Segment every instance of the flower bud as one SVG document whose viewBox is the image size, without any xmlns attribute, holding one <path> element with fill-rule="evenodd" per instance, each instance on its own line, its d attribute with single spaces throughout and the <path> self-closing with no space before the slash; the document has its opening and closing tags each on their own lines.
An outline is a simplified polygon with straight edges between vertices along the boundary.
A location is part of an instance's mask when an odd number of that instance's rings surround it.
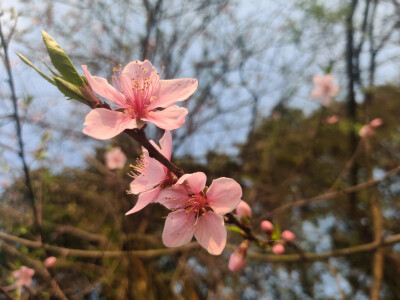
<svg viewBox="0 0 400 300">
<path fill-rule="evenodd" d="M 56 262 L 57 258 L 56 260 L 56 257 L 52 256 L 51 257 L 47 257 L 44 262 L 44 265 L 48 268 L 52 267 Z"/>
<path fill-rule="evenodd" d="M 288 242 L 289 242 L 293 241 L 296 237 L 296 235 L 292 232 L 288 230 L 284 230 L 286 231 L 283 231 L 281 237 L 282 235 L 282 239 Z"/>
<path fill-rule="evenodd" d="M 374 134 L 374 130 L 371 125 L 367 124 L 368 125 L 364 125 L 360 130 L 359 133 L 360 137 L 364 138 L 367 137 L 372 136 Z"/>
<path fill-rule="evenodd" d="M 273 253 L 278 255 L 284 253 L 285 251 L 285 249 L 283 245 L 281 244 L 275 244 L 272 248 Z"/>
<path fill-rule="evenodd" d="M 252 212 L 250 206 L 244 201 L 242 199 L 236 208 L 236 211 L 237 213 L 240 217 L 244 217 L 251 218 Z"/>
<path fill-rule="evenodd" d="M 234 272 L 238 271 L 243 268 L 246 262 L 245 255 L 244 255 L 237 250 L 236 251 L 232 253 L 229 260 L 228 267 L 230 271 Z"/>
<path fill-rule="evenodd" d="M 373 119 L 370 123 L 370 126 L 374 128 L 376 128 L 382 125 L 383 123 L 383 122 L 382 118 L 377 118 Z"/>
<path fill-rule="evenodd" d="M 261 222 L 261 228 L 265 233 L 270 234 L 273 232 L 274 228 L 273 224 L 269 221 L 265 220 Z"/>
</svg>

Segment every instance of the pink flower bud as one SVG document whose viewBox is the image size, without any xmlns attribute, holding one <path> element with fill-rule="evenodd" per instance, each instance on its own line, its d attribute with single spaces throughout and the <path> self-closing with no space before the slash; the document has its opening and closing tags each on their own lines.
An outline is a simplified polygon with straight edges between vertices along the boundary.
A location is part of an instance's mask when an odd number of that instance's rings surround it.
<svg viewBox="0 0 400 300">
<path fill-rule="evenodd" d="M 383 123 L 383 122 L 382 118 L 377 118 L 373 119 L 370 123 L 370 126 L 374 128 L 376 128 L 382 125 Z"/>
<path fill-rule="evenodd" d="M 230 269 L 233 273 L 234 272 L 238 271 L 243 268 L 246 262 L 245 255 L 236 250 L 236 251 L 231 254 L 228 265 L 229 271 Z"/>
<path fill-rule="evenodd" d="M 237 214 L 241 217 L 246 217 L 251 218 L 252 214 L 251 208 L 250 207 L 245 201 L 241 200 L 236 208 L 236 210 Z"/>
<path fill-rule="evenodd" d="M 328 124 L 334 124 L 338 122 L 339 120 L 339 116 L 337 115 L 333 115 L 325 119 L 325 122 Z"/>
<path fill-rule="evenodd" d="M 368 124 L 369 125 L 365 125 L 360 129 L 359 133 L 360 137 L 364 138 L 367 137 L 372 136 L 374 133 L 374 129 Z"/>
<path fill-rule="evenodd" d="M 288 230 L 284 230 L 286 231 L 283 231 L 281 237 L 282 235 L 282 239 L 288 242 L 293 241 L 296 237 L 294 233 Z"/>
<path fill-rule="evenodd" d="M 283 245 L 281 244 L 275 244 L 272 248 L 273 253 L 278 255 L 284 253 L 285 251 L 285 249 Z"/>
<path fill-rule="evenodd" d="M 44 265 L 48 268 L 52 267 L 56 262 L 57 258 L 56 260 L 56 257 L 52 256 L 47 258 L 46 258 L 44 262 Z"/>
<path fill-rule="evenodd" d="M 270 222 L 266 220 L 265 220 L 261 222 L 261 228 L 265 233 L 269 234 L 273 232 L 274 228 L 273 224 Z"/>
</svg>

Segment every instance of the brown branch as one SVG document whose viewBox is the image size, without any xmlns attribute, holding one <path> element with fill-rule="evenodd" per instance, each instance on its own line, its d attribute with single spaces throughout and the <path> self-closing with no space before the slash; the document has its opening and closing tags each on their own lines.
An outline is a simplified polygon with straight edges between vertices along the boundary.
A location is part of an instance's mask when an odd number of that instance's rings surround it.
<svg viewBox="0 0 400 300">
<path fill-rule="evenodd" d="M 9 300 L 14 300 L 14 299 L 4 288 L 0 286 L 0 291 L 4 296 L 5 294 L 6 299 Z"/>
<path fill-rule="evenodd" d="M 400 172 L 400 166 L 399 166 L 389 171 L 385 174 L 379 179 L 372 179 L 354 186 L 349 187 L 342 190 L 337 191 L 333 192 L 328 192 L 311 198 L 299 200 L 281 206 L 273 210 L 266 214 L 263 218 L 266 219 L 273 215 L 294 207 L 301 207 L 309 205 L 313 203 L 319 202 L 336 198 L 343 195 L 355 193 L 361 190 L 374 186 L 390 177 L 391 176 L 396 174 Z"/>
<path fill-rule="evenodd" d="M 43 246 L 47 251 L 56 253 L 62 256 L 69 256 L 91 258 L 114 257 L 118 257 L 124 255 L 140 258 L 150 258 L 157 257 L 169 254 L 186 251 L 199 247 L 198 243 L 193 242 L 181 247 L 173 248 L 167 248 L 144 250 L 137 250 L 123 251 L 117 250 L 109 251 L 89 250 L 85 250 L 65 248 L 61 247 L 44 244 Z M 13 242 L 32 248 L 41 248 L 41 243 L 25 239 L 4 233 L 0 231 L 0 239 L 9 242 Z"/>
</svg>

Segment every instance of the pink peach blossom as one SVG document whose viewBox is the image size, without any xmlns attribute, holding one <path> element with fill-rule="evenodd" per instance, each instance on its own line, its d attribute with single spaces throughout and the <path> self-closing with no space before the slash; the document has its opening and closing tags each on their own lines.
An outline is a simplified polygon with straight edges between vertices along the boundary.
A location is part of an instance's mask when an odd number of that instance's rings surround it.
<svg viewBox="0 0 400 300">
<path fill-rule="evenodd" d="M 237 214 L 241 217 L 244 217 L 251 218 L 252 214 L 252 212 L 251 208 L 245 201 L 241 200 L 236 208 L 236 210 Z"/>
<path fill-rule="evenodd" d="M 122 151 L 120 147 L 117 147 L 112 150 L 105 153 L 105 158 L 106 164 L 109 169 L 123 169 L 125 165 L 127 160 L 126 156 Z"/>
<path fill-rule="evenodd" d="M 281 244 L 275 244 L 272 248 L 273 253 L 278 255 L 284 253 L 285 251 L 285 249 L 283 245 Z"/>
<path fill-rule="evenodd" d="M 52 267 L 56 262 L 57 261 L 56 257 L 52 256 L 51 257 L 47 257 L 44 262 L 44 265 L 48 268 Z"/>
<path fill-rule="evenodd" d="M 374 130 L 370 124 L 366 124 L 368 125 L 364 125 L 359 131 L 359 133 L 360 137 L 365 138 L 365 137 L 369 137 L 373 135 L 375 131 Z"/>
<path fill-rule="evenodd" d="M 382 118 L 377 118 L 373 119 L 370 123 L 370 126 L 374 128 L 375 128 L 379 127 L 383 125 L 383 121 Z"/>
<path fill-rule="evenodd" d="M 219 255 L 223 250 L 226 243 L 227 233 L 224 223 L 223 215 L 235 209 L 241 200 L 242 190 L 239 184 L 233 179 L 222 177 L 213 181 L 209 188 L 205 187 L 207 176 L 201 172 L 190 174 L 186 174 L 181 177 L 173 187 L 161 191 L 157 201 L 173 211 L 167 217 L 162 237 L 164 244 L 168 247 L 179 247 L 191 241 L 194 234 L 197 240 L 210 254 Z"/>
<path fill-rule="evenodd" d="M 236 251 L 231 254 L 228 264 L 228 267 L 230 271 L 234 272 L 238 271 L 243 268 L 246 262 L 246 258 L 243 254 L 236 250 Z"/>
<path fill-rule="evenodd" d="M 261 228 L 264 232 L 269 234 L 273 232 L 274 228 L 273 224 L 269 221 L 267 220 L 265 220 L 261 222 Z"/>
<path fill-rule="evenodd" d="M 25 266 L 21 266 L 19 270 L 14 271 L 12 274 L 16 281 L 15 282 L 16 286 L 20 287 L 25 286 L 29 286 L 31 283 L 33 275 L 34 277 L 35 272 L 36 271 L 32 269 Z"/>
<path fill-rule="evenodd" d="M 127 129 L 141 128 L 147 120 L 162 129 L 171 130 L 181 127 L 184 123 L 187 109 L 173 104 L 176 102 L 185 100 L 194 93 L 197 88 L 198 84 L 197 80 L 188 78 L 169 80 L 160 80 L 160 75 L 150 62 L 146 60 L 144 62 L 138 61 L 130 62 L 123 70 L 114 68 L 114 76 L 112 76 L 112 86 L 103 78 L 92 76 L 87 69 L 87 65 L 81 65 L 86 78 L 93 91 L 99 95 L 109 100 L 110 104 L 115 110 L 111 110 L 104 108 L 98 108 L 94 109 L 86 116 L 85 123 L 84 133 L 94 138 L 103 140 L 112 138 Z"/>
<path fill-rule="evenodd" d="M 328 124 L 334 124 L 338 122 L 339 120 L 339 116 L 337 115 L 333 115 L 325 119 L 325 122 Z"/>
<path fill-rule="evenodd" d="M 288 242 L 295 240 L 296 236 L 294 233 L 288 230 L 284 230 L 286 231 L 283 231 L 281 237 L 282 235 L 282 239 Z"/>
<path fill-rule="evenodd" d="M 134 213 L 142 209 L 149 204 L 155 201 L 161 189 L 172 186 L 178 180 L 176 176 L 168 170 L 165 166 L 155 159 L 150 157 L 148 151 L 143 148 L 143 153 L 136 166 L 133 166 L 134 170 L 131 175 L 134 179 L 130 185 L 130 192 L 133 194 L 139 194 L 138 200 L 135 206 L 131 210 L 126 213 L 126 215 Z M 168 160 L 170 160 L 172 151 L 172 137 L 169 131 L 165 131 L 164 135 L 160 140 L 160 148 L 152 141 L 150 141 L 156 149 L 160 151 Z"/>
<path fill-rule="evenodd" d="M 339 90 L 339 86 L 333 83 L 334 79 L 333 75 L 331 74 L 325 74 L 327 75 L 318 76 L 314 76 L 313 80 L 314 84 L 314 88 L 311 93 L 311 95 L 313 99 L 321 99 L 324 106 L 329 105 L 330 99 L 338 94 Z"/>
</svg>

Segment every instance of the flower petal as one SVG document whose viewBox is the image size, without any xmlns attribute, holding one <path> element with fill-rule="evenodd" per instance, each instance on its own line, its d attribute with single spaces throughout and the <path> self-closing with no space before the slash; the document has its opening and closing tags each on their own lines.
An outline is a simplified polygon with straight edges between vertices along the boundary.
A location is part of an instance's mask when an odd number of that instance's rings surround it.
<svg viewBox="0 0 400 300">
<path fill-rule="evenodd" d="M 160 139 L 161 153 L 169 160 L 171 159 L 172 147 L 172 138 L 171 133 L 167 130 L 166 130 L 162 138 Z"/>
<path fill-rule="evenodd" d="M 148 181 L 148 177 L 142 174 L 138 176 L 131 182 L 130 187 L 130 192 L 134 194 L 138 194 L 145 191 L 149 189 L 147 185 Z"/>
<path fill-rule="evenodd" d="M 190 97 L 196 90 L 198 86 L 198 82 L 197 79 L 189 78 L 182 78 L 184 79 L 162 80 L 160 82 L 160 88 L 158 98 L 157 100 L 154 100 L 150 103 L 149 108 L 151 110 L 158 107 L 166 108 L 172 105 L 176 102 L 183 101 Z"/>
<path fill-rule="evenodd" d="M 221 254 L 226 245 L 227 233 L 224 223 L 223 217 L 212 212 L 208 212 L 199 218 L 194 234 L 197 240 L 201 246 L 207 250 L 210 254 L 217 255 Z"/>
<path fill-rule="evenodd" d="M 126 65 L 122 73 L 122 74 L 126 75 L 130 78 L 134 78 L 135 80 L 139 75 L 139 78 L 146 77 L 148 77 L 153 74 L 157 74 L 157 72 L 155 68 L 151 63 L 150 61 L 146 60 L 142 62 L 137 60 L 131 62 Z"/>
<path fill-rule="evenodd" d="M 162 236 L 163 242 L 165 246 L 170 247 L 177 247 L 181 246 L 190 242 L 193 236 L 193 229 L 195 220 L 191 213 L 187 215 L 184 209 L 172 212 L 168 215 L 166 220 L 165 225 Z"/>
<path fill-rule="evenodd" d="M 223 177 L 217 179 L 213 181 L 206 194 L 208 200 L 214 212 L 218 214 L 223 215 L 231 211 L 236 208 L 240 201 L 242 196 L 242 190 L 240 185 L 234 180 L 230 178 Z"/>
<path fill-rule="evenodd" d="M 176 210 L 184 207 L 185 204 L 189 198 L 187 191 L 183 186 L 179 185 L 174 185 L 174 186 L 164 189 L 161 190 L 155 201 L 163 205 L 169 209 L 172 210 Z"/>
<path fill-rule="evenodd" d="M 204 188 L 206 183 L 207 178 L 205 174 L 202 172 L 198 172 L 190 174 L 186 174 L 179 178 L 179 179 L 176 184 L 183 184 L 184 186 L 189 188 L 190 192 L 197 194 L 201 192 Z"/>
<path fill-rule="evenodd" d="M 160 191 L 158 188 L 156 188 L 149 191 L 139 194 L 138 200 L 135 206 L 124 215 L 128 215 L 136 212 L 139 211 L 145 207 L 149 204 L 154 202 L 154 201 L 157 197 Z"/>
<path fill-rule="evenodd" d="M 150 187 L 153 187 L 158 184 L 159 184 L 166 179 L 166 174 L 165 167 L 159 162 L 155 159 L 151 159 L 151 160 L 147 167 L 147 177 L 148 183 L 146 184 Z"/>
<path fill-rule="evenodd" d="M 101 96 L 105 98 L 110 100 L 121 107 L 125 107 L 124 106 L 126 102 L 125 99 L 114 87 L 109 84 L 105 78 L 98 77 L 94 76 L 92 76 L 88 70 L 86 65 L 81 65 L 82 69 L 89 84 L 94 91 Z"/>
<path fill-rule="evenodd" d="M 113 111 L 103 108 L 97 108 L 99 109 L 94 109 L 86 116 L 84 124 L 85 128 L 84 127 L 83 133 L 97 139 L 104 140 L 114 137 L 126 129 L 130 129 L 137 128 L 137 124 L 135 120 L 118 111 Z"/>
<path fill-rule="evenodd" d="M 182 126 L 185 122 L 185 117 L 188 112 L 186 108 L 180 107 L 175 105 L 167 108 L 161 111 L 150 111 L 146 118 L 142 118 L 142 120 L 150 122 L 154 124 L 158 127 L 167 130 L 173 130 L 178 128 Z"/>
</svg>

